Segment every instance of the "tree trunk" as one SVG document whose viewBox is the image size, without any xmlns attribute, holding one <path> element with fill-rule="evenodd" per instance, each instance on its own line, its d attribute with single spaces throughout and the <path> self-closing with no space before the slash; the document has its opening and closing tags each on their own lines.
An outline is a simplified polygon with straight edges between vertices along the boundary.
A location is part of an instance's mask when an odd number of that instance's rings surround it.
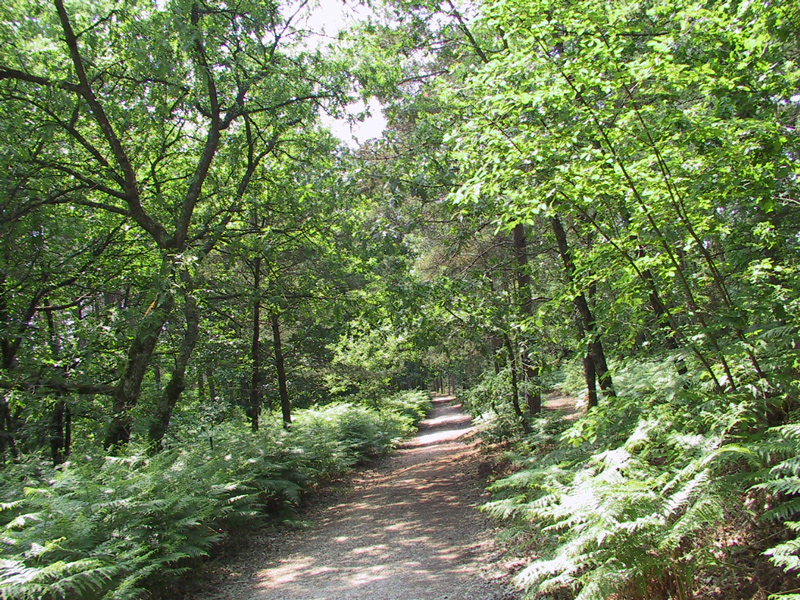
<svg viewBox="0 0 800 600">
<path fill-rule="evenodd" d="M 597 404 L 596 390 L 593 398 L 592 391 L 597 389 L 594 381 L 598 380 L 601 388 L 607 396 L 612 397 L 616 396 L 613 386 L 613 382 L 608 369 L 602 344 L 599 336 L 596 332 L 596 323 L 586 298 L 583 292 L 577 292 L 573 299 L 574 304 L 579 315 L 578 328 L 580 338 L 586 341 L 588 346 L 584 362 L 584 369 L 589 395 L 589 407 Z M 565 230 L 558 216 L 552 216 L 551 221 L 551 226 L 556 239 L 558 248 L 564 267 L 567 280 L 570 285 L 574 283 L 575 269 Z"/>
<path fill-rule="evenodd" d="M 65 456 L 69 456 L 71 451 L 72 431 L 72 415 L 70 407 L 68 403 L 65 403 L 64 426 L 64 452 Z"/>
<path fill-rule="evenodd" d="M 533 318 L 533 304 L 531 294 L 531 284 L 528 266 L 527 246 L 524 225 L 520 223 L 514 227 L 512 236 L 514 253 L 516 263 L 515 276 L 519 297 L 520 310 L 523 318 Z M 533 415 L 541 412 L 542 402 L 539 382 L 540 368 L 531 364 L 526 341 L 521 340 L 520 347 L 520 362 L 525 381 L 528 385 L 524 391 L 525 399 L 529 414 Z"/>
<path fill-rule="evenodd" d="M 67 452 L 67 446 L 65 436 L 65 419 L 67 411 L 66 402 L 63 398 L 59 398 L 56 403 L 51 420 L 50 431 L 51 456 L 54 466 L 58 466 L 66 460 Z"/>
<path fill-rule="evenodd" d="M 259 427 L 259 417 L 262 405 L 261 392 L 261 382 L 260 367 L 261 363 L 260 346 L 260 333 L 261 329 L 260 314 L 261 303 L 260 298 L 261 256 L 256 256 L 254 263 L 254 270 L 252 324 L 251 363 L 251 377 L 249 393 L 249 409 L 251 416 L 252 431 L 256 432 Z"/>
<path fill-rule="evenodd" d="M 646 269 L 642 272 L 649 286 L 648 297 L 652 308 L 659 324 L 664 328 L 666 336 L 665 341 L 666 347 L 671 350 L 677 350 L 679 346 L 676 336 L 676 332 L 671 323 L 669 313 L 660 296 L 657 290 L 654 277 L 650 269 Z M 678 358 L 676 362 L 677 371 L 679 375 L 684 375 L 689 371 L 683 358 Z"/>
<path fill-rule="evenodd" d="M 213 365 L 209 365 L 206 369 L 205 374 L 205 380 L 208 387 L 209 399 L 210 402 L 216 402 L 217 398 L 217 392 L 215 384 L 214 377 Z"/>
<path fill-rule="evenodd" d="M 52 414 L 50 426 L 50 434 L 51 456 L 54 466 L 57 466 L 65 461 L 68 454 L 68 447 L 66 443 L 65 426 L 66 415 L 68 411 L 67 404 L 63 396 L 60 392 L 56 394 L 58 398 Z M 60 353 L 60 348 L 58 339 L 56 334 L 55 323 L 52 310 L 46 308 L 45 314 L 48 330 L 48 339 L 52 360 L 57 363 Z"/>
<path fill-rule="evenodd" d="M 161 392 L 162 388 L 162 376 L 160 366 L 157 364 L 152 364 L 153 376 L 157 392 Z"/>
<path fill-rule="evenodd" d="M 187 291 L 185 298 L 184 312 L 186 324 L 183 340 L 177 357 L 175 367 L 169 381 L 164 389 L 149 428 L 149 441 L 153 450 L 161 449 L 163 438 L 168 428 L 172 412 L 186 386 L 186 369 L 194 351 L 199 334 L 200 311 L 196 301 L 191 292 Z M 188 273 L 181 273 L 184 285 L 190 284 Z"/>
<path fill-rule="evenodd" d="M 661 299 L 652 272 L 648 269 L 640 269 L 634 257 L 614 240 L 587 212 L 582 214 L 605 239 L 607 243 L 611 244 L 624 258 L 628 262 L 639 278 L 647 286 L 650 302 L 655 314 L 664 318 L 666 325 L 672 330 L 669 334 L 671 341 L 667 341 L 667 347 L 673 349 L 679 349 L 678 337 L 682 339 L 683 343 L 694 353 L 703 365 L 714 384 L 717 393 L 723 389 L 712 367 L 710 360 L 701 350 L 698 345 L 687 339 L 681 333 L 680 327 L 667 306 Z M 636 258 L 642 258 L 645 254 L 644 249 L 637 242 L 638 236 L 632 233 L 628 240 L 637 245 Z M 683 375 L 688 371 L 683 360 L 679 359 L 677 366 L 679 374 Z M 624 208 L 621 215 L 627 227 L 629 224 L 629 217 Z M 669 245 L 664 245 L 665 249 L 669 251 Z"/>
<path fill-rule="evenodd" d="M 590 352 L 587 352 L 583 358 L 583 366 L 585 379 L 587 386 L 587 399 L 588 407 L 591 408 L 598 405 L 598 399 L 596 385 L 596 365 L 594 361 L 594 358 Z"/>
<path fill-rule="evenodd" d="M 520 406 L 518 384 L 518 378 L 516 360 L 516 355 L 509 335 L 504 334 L 504 339 L 509 357 L 509 365 L 511 378 L 512 392 L 512 406 L 517 417 L 523 429 L 524 433 L 530 433 L 530 426 Z"/>
<path fill-rule="evenodd" d="M 275 358 L 275 362 L 278 376 L 279 391 L 284 427 L 288 427 L 291 423 L 291 406 L 288 391 L 284 357 L 282 348 L 279 316 L 277 312 L 273 312 L 271 316 L 271 321 L 273 336 Z"/>
<path fill-rule="evenodd" d="M 174 306 L 174 299 L 168 290 L 162 289 L 142 320 L 129 349 L 123 374 L 113 393 L 113 412 L 112 419 L 107 429 L 104 442 L 106 449 L 129 443 L 132 424 L 131 410 L 136 406 L 141 392 L 141 385 L 152 358 L 160 333 Z"/>
<path fill-rule="evenodd" d="M 7 399 L 4 395 L 0 397 L 0 456 L 5 455 L 7 449 L 13 458 L 18 458 L 18 453 L 16 446 L 13 428 L 13 420 Z"/>
<path fill-rule="evenodd" d="M 490 350 L 492 356 L 493 364 L 495 375 L 498 375 L 501 371 L 501 366 L 499 358 L 498 353 L 502 345 L 501 341 L 496 335 L 492 335 L 489 342 Z"/>
<path fill-rule="evenodd" d="M 197 395 L 198 401 L 203 405 L 206 401 L 206 393 L 205 376 L 201 369 L 199 365 L 195 369 Z"/>
</svg>

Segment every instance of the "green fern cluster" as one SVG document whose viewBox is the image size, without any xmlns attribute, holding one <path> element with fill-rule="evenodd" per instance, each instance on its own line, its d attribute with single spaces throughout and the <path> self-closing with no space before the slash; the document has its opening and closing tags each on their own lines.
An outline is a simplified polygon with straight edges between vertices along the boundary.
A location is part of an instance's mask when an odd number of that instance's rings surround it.
<svg viewBox="0 0 800 600">
<path fill-rule="evenodd" d="M 128 600 L 143 597 L 146 588 L 181 574 L 223 537 L 227 528 L 264 516 L 279 517 L 294 507 L 314 484 L 346 469 L 367 456 L 385 452 L 412 427 L 409 417 L 390 410 L 379 411 L 351 405 L 334 404 L 321 409 L 299 411 L 293 428 L 286 432 L 276 420 L 254 434 L 228 423 L 216 428 L 213 445 L 188 443 L 150 457 L 133 443 L 122 457 L 86 456 L 75 458 L 56 470 L 32 458 L 26 463 L 4 470 L 0 482 L 0 599 Z M 419 407 L 430 400 L 417 395 Z M 414 405 L 416 399 L 408 397 L 403 401 Z"/>
<path fill-rule="evenodd" d="M 433 406 L 429 392 L 417 391 L 406 391 L 392 395 L 385 399 L 381 400 L 381 408 L 404 416 L 405 427 L 410 427 L 415 426 L 429 413 Z"/>
<path fill-rule="evenodd" d="M 712 568 L 722 557 L 713 543 L 702 543 L 738 501 L 730 475 L 751 452 L 740 443 L 738 432 L 745 431 L 752 418 L 752 407 L 745 396 L 720 398 L 716 403 L 666 381 L 660 390 L 642 388 L 640 383 L 659 371 L 656 364 L 645 364 L 642 378 L 631 372 L 618 377 L 623 395 L 592 410 L 554 439 L 559 427 L 553 423 L 554 417 L 542 417 L 533 433 L 522 441 L 523 450 L 515 456 L 519 470 L 489 487 L 495 499 L 484 507 L 490 515 L 526 526 L 536 559 L 517 575 L 516 582 L 533 596 L 545 598 L 569 588 L 578 600 L 602 600 L 617 594 L 627 598 L 692 598 L 698 572 Z"/>
<path fill-rule="evenodd" d="M 774 564 L 789 572 L 800 572 L 800 424 L 793 423 L 770 429 L 766 438 L 757 446 L 758 450 L 768 467 L 758 474 L 762 480 L 751 489 L 766 492 L 772 505 L 764 514 L 764 518 L 774 520 L 782 523 L 787 527 L 788 539 L 768 549 L 766 553 Z M 800 594 L 787 594 L 775 596 L 786 600 L 800 600 Z"/>
</svg>

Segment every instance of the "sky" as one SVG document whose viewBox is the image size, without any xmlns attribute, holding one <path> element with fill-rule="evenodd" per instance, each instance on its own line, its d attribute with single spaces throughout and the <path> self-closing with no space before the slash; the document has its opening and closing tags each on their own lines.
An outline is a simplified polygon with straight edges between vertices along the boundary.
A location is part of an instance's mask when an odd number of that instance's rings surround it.
<svg viewBox="0 0 800 600">
<path fill-rule="evenodd" d="M 309 28 L 318 33 L 319 44 L 323 45 L 336 39 L 337 33 L 348 25 L 366 17 L 371 10 L 354 0 L 310 0 L 309 5 L 309 14 L 305 18 Z M 335 119 L 323 114 L 322 119 L 323 123 L 330 128 L 333 134 L 349 146 L 355 148 L 369 140 L 380 137 L 386 125 L 386 120 L 383 116 L 379 102 L 374 98 L 366 105 L 360 101 L 350 106 L 348 112 L 352 115 L 368 110 L 371 115 L 361 122 L 351 124 L 345 119 Z"/>
</svg>

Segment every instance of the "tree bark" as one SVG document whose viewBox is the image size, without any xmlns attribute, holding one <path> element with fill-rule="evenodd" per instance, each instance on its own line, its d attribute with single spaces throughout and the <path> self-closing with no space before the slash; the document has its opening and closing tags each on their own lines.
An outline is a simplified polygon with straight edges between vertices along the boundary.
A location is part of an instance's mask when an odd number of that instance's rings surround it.
<svg viewBox="0 0 800 600">
<path fill-rule="evenodd" d="M 67 408 L 65 398 L 58 398 L 52 415 L 50 427 L 50 434 L 51 456 L 54 466 L 57 466 L 65 461 L 68 454 L 68 447 L 66 443 L 65 428 Z"/>
<path fill-rule="evenodd" d="M 198 401 L 202 404 L 206 402 L 206 393 L 205 376 L 198 366 L 195 369 L 196 381 L 196 385 Z"/>
<path fill-rule="evenodd" d="M 524 319 L 533 317 L 533 304 L 531 294 L 531 281 L 528 269 L 527 243 L 523 224 L 519 223 L 514 227 L 512 235 L 513 247 L 516 264 L 515 275 L 519 297 L 520 310 Z M 532 365 L 525 340 L 521 340 L 520 347 L 520 362 L 524 378 L 528 386 L 524 391 L 525 399 L 529 414 L 533 415 L 541 412 L 542 402 L 539 384 L 540 367 Z M 531 386 L 536 386 L 532 391 Z"/>
<path fill-rule="evenodd" d="M 520 422 L 524 433 L 530 433 L 530 426 L 521 408 L 519 400 L 518 379 L 516 356 L 510 336 L 504 333 L 504 340 L 509 357 L 509 365 L 511 378 L 512 392 L 512 405 L 515 414 Z"/>
<path fill-rule="evenodd" d="M 4 393 L 0 398 L 0 455 L 4 455 L 7 449 L 13 459 L 19 457 L 14 435 L 13 419 L 7 399 Z"/>
<path fill-rule="evenodd" d="M 209 401 L 213 402 L 217 402 L 217 392 L 215 383 L 214 378 L 214 374 L 213 365 L 209 365 L 206 369 L 205 374 L 205 380 L 207 384 L 208 388 L 209 397 Z"/>
<path fill-rule="evenodd" d="M 260 293 L 261 267 L 261 256 L 256 256 L 254 263 L 254 292 L 252 316 L 251 370 L 251 377 L 249 393 L 249 410 L 251 414 L 251 421 L 252 431 L 256 432 L 259 427 L 259 416 L 262 404 L 260 364 L 261 366 L 260 341 L 261 324 L 260 311 L 261 306 Z"/>
<path fill-rule="evenodd" d="M 185 296 L 184 312 L 186 324 L 183 340 L 177 357 L 175 366 L 169 381 L 164 389 L 150 425 L 148 437 L 152 448 L 156 450 L 161 449 L 163 437 L 167 432 L 172 412 L 186 386 L 186 369 L 193 353 L 199 334 L 200 311 L 196 300 L 189 289 Z M 185 286 L 190 284 L 188 273 L 182 273 Z"/>
<path fill-rule="evenodd" d="M 596 332 L 596 323 L 584 293 L 576 292 L 573 301 L 579 316 L 578 326 L 579 337 L 587 343 L 587 350 L 584 359 L 584 368 L 590 407 L 597 405 L 596 385 L 595 381 L 598 380 L 601 388 L 607 396 L 612 397 L 616 396 L 613 386 L 613 382 L 608 369 L 602 344 L 599 336 Z M 551 225 L 564 267 L 567 280 L 570 285 L 574 284 L 575 274 L 575 268 L 565 231 L 558 216 L 552 216 Z"/>
<path fill-rule="evenodd" d="M 284 356 L 282 346 L 279 317 L 278 312 L 273 312 L 271 316 L 271 321 L 273 336 L 275 359 L 276 368 L 278 376 L 279 391 L 284 427 L 288 427 L 291 423 L 291 406 L 288 391 Z"/>
<path fill-rule="evenodd" d="M 490 350 L 492 356 L 493 364 L 495 375 L 498 375 L 501 371 L 501 366 L 499 358 L 498 353 L 502 345 L 502 343 L 496 335 L 492 335 L 489 342 Z"/>
<path fill-rule="evenodd" d="M 66 427 L 66 419 L 68 412 L 67 404 L 62 392 L 56 392 L 57 399 L 51 419 L 50 428 L 50 434 L 51 456 L 54 466 L 57 466 L 65 461 L 69 451 L 69 447 L 67 443 L 65 431 Z M 60 352 L 59 342 L 56 334 L 55 323 L 52 310 L 44 310 L 48 328 L 48 339 L 51 355 L 54 362 L 58 362 Z"/>
<path fill-rule="evenodd" d="M 168 289 L 162 289 L 140 323 L 133 341 L 129 349 L 123 374 L 113 393 L 113 415 L 105 436 L 104 445 L 107 449 L 128 443 L 130 439 L 132 420 L 130 412 L 136 405 L 140 395 L 142 382 L 149 366 L 161 331 L 174 307 L 174 300 Z"/>
</svg>

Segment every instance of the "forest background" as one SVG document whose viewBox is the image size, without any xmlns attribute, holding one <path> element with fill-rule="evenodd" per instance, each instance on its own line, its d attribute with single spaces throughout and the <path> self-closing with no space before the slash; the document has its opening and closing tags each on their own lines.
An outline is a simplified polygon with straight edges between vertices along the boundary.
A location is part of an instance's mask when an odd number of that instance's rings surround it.
<svg viewBox="0 0 800 600">
<path fill-rule="evenodd" d="M 525 564 L 515 580 L 533 598 L 798 598 L 800 484 L 798 230 L 798 121 L 800 114 L 798 5 L 788 0 L 709 2 L 487 0 L 467 6 L 450 0 L 374 5 L 368 18 L 322 43 L 304 23 L 305 2 L 11 0 L 0 6 L 0 212 L 0 451 L 1 591 L 3 598 L 138 598 L 189 568 L 233 527 L 266 517 L 284 520 L 315 483 L 389 449 L 426 411 L 426 387 L 458 386 L 473 412 L 487 421 L 486 439 L 503 442 L 511 466 L 494 480 L 488 512 L 507 521 Z M 381 106 L 388 124 L 382 138 L 350 150 L 322 124 L 332 118 L 359 119 L 347 110 L 357 100 Z M 587 411 L 574 421 L 543 412 L 542 395 L 552 389 L 583 398 Z"/>
</svg>

